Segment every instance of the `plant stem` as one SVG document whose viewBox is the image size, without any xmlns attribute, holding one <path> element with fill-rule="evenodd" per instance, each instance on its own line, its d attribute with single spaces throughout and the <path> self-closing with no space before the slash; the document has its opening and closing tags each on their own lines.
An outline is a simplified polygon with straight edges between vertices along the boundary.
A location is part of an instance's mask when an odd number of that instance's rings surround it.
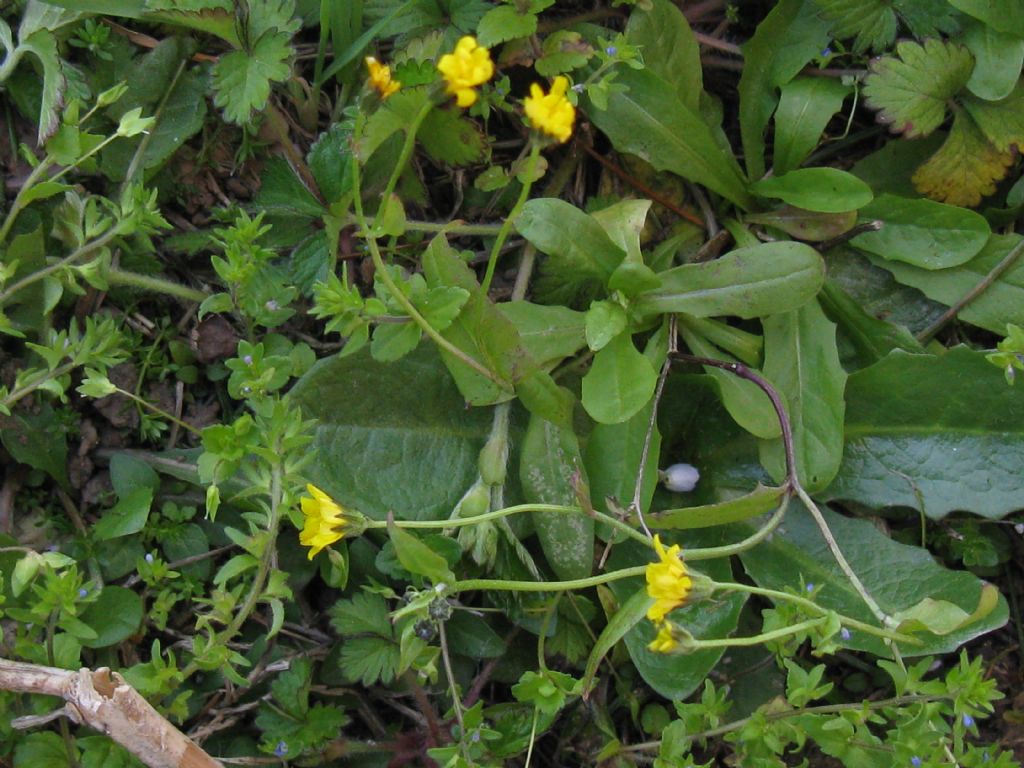
<svg viewBox="0 0 1024 768">
<path fill-rule="evenodd" d="M 786 494 L 781 501 L 779 506 L 766 523 L 753 534 L 737 543 L 715 547 L 691 549 L 684 553 L 684 559 L 689 562 L 727 557 L 735 555 L 752 548 L 768 537 L 778 526 L 782 521 L 791 499 L 791 494 Z"/>
<path fill-rule="evenodd" d="M 36 272 L 30 274 L 19 280 L 0 293 L 0 308 L 13 295 L 20 290 L 39 281 L 70 264 L 80 259 L 105 245 L 119 234 L 117 226 L 113 225 L 107 232 L 94 240 L 83 245 L 61 260 Z M 14 212 L 12 208 L 12 216 Z"/>
<path fill-rule="evenodd" d="M 472 224 L 460 223 L 456 220 L 448 223 L 441 223 L 422 221 L 406 220 L 405 225 L 407 230 L 458 235 L 491 237 L 499 234 L 503 226 L 502 224 Z"/>
<path fill-rule="evenodd" d="M 149 410 L 187 430 L 197 436 L 201 434 L 200 430 L 187 423 L 132 392 L 123 389 L 119 387 L 115 387 L 117 393 L 135 402 L 141 406 Z"/>
<path fill-rule="evenodd" d="M 462 734 L 465 735 L 465 727 L 460 696 L 457 688 L 454 674 L 450 658 L 449 650 L 445 630 L 445 621 L 438 621 L 437 623 L 443 663 L 452 699 L 454 712 Z"/>
<path fill-rule="evenodd" d="M 590 513 L 577 506 L 545 504 L 521 504 L 487 512 L 469 517 L 438 520 L 395 520 L 394 523 L 397 527 L 409 529 L 432 530 L 456 528 L 488 522 L 522 512 L 541 512 L 589 515 Z M 593 515 L 602 522 L 624 533 L 631 538 L 649 546 L 650 542 L 644 535 L 624 522 L 608 514 L 594 510 Z M 388 524 L 384 521 L 369 521 L 367 528 L 386 528 Z M 698 553 L 703 550 L 693 550 Z"/>
<path fill-rule="evenodd" d="M 500 590 L 522 592 L 553 592 L 588 588 L 622 579 L 645 575 L 647 565 L 632 567 L 590 577 L 565 581 L 524 581 L 493 579 L 472 579 L 459 581 L 449 587 L 448 595 L 469 591 L 491 591 Z"/>
<path fill-rule="evenodd" d="M 193 302 L 200 303 L 208 297 L 206 293 L 163 278 L 155 277 L 116 268 L 111 268 L 107 274 L 107 280 L 111 285 L 134 287 L 167 295 Z"/>
<path fill-rule="evenodd" d="M 697 650 L 701 650 L 709 648 L 738 647 L 747 647 L 759 645 L 766 642 L 793 635 L 821 624 L 826 621 L 826 617 L 813 618 L 791 626 L 788 626 L 753 636 L 745 637 L 704 640 L 692 640 L 693 647 Z"/>
<path fill-rule="evenodd" d="M 486 295 L 490 288 L 500 251 L 511 229 L 513 220 L 519 213 L 526 202 L 533 183 L 537 164 L 540 154 L 540 142 L 533 138 L 530 153 L 527 159 L 524 173 L 525 179 L 522 184 L 518 199 L 502 224 L 499 232 L 492 247 L 484 277 L 481 286 L 482 293 Z"/>
<path fill-rule="evenodd" d="M 21 387 L 9 393 L 6 398 L 0 401 L 0 407 L 9 407 L 35 391 L 47 381 L 53 379 L 57 379 L 75 369 L 78 366 L 72 362 L 60 366 L 50 371 L 40 371 L 38 376 L 33 380 L 26 383 Z"/>
</svg>

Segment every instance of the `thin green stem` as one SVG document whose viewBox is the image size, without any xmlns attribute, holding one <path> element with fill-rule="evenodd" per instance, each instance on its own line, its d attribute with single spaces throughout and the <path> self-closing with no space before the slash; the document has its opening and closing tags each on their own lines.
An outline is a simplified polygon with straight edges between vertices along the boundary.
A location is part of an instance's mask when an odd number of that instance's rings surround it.
<svg viewBox="0 0 1024 768">
<path fill-rule="evenodd" d="M 413 151 L 417 134 L 423 121 L 435 105 L 428 99 L 417 114 L 406 132 L 406 137 L 399 156 L 381 198 L 381 204 L 375 216 L 374 231 L 381 217 L 384 208 L 389 202 L 390 197 L 397 185 L 399 179 L 409 161 Z"/>
<path fill-rule="evenodd" d="M 499 232 L 492 247 L 484 277 L 480 287 L 484 295 L 488 292 L 492 281 L 500 251 L 512 227 L 512 221 L 519 213 L 527 201 L 532 184 L 540 154 L 540 142 L 534 139 L 526 163 L 525 176 L 518 199 L 502 224 Z"/>
<path fill-rule="evenodd" d="M 563 505 L 543 504 L 520 504 L 468 517 L 439 520 L 395 520 L 394 524 L 399 528 L 429 530 L 448 529 L 480 524 L 523 512 L 542 512 L 587 515 L 591 514 L 579 507 Z M 617 518 L 594 509 L 593 515 L 602 522 L 622 532 L 632 538 L 650 547 L 650 541 L 643 534 Z M 388 524 L 384 521 L 369 521 L 367 528 L 386 528 Z M 706 550 L 692 550 L 698 554 Z"/>
<path fill-rule="evenodd" d="M 123 389 L 119 387 L 115 387 L 117 393 L 122 395 L 135 402 L 145 408 L 172 422 L 198 436 L 202 431 L 194 427 L 132 392 Z"/>
<path fill-rule="evenodd" d="M 485 591 L 550 592 L 584 589 L 623 579 L 645 575 L 647 565 L 622 569 L 590 577 L 564 581 L 525 581 L 494 579 L 472 579 L 455 582 L 448 590 L 448 594 L 453 594 L 470 591 Z"/>
<path fill-rule="evenodd" d="M 36 272 L 32 273 L 17 281 L 0 293 L 0 308 L 13 295 L 24 288 L 37 282 L 104 246 L 119 234 L 118 228 L 115 224 L 105 233 L 94 240 L 86 243 L 61 260 Z M 0 235 L 0 242 L 4 239 Z"/>
<path fill-rule="evenodd" d="M 26 179 L 11 205 L 10 209 L 0 229 L 0 243 L 4 242 L 17 217 L 26 204 L 23 199 L 53 164 L 50 160 L 51 155 L 47 155 L 32 171 Z"/>
<path fill-rule="evenodd" d="M 467 224 L 456 221 L 445 223 L 409 220 L 407 219 L 405 223 L 406 230 L 457 235 L 490 237 L 498 235 L 504 224 Z"/>
<path fill-rule="evenodd" d="M 112 267 L 106 275 L 110 285 L 119 286 L 130 286 L 171 296 L 188 301 L 200 303 L 208 297 L 206 293 L 163 278 L 154 277 Z"/>
<path fill-rule="evenodd" d="M 755 646 L 781 638 L 797 634 L 806 630 L 812 629 L 826 621 L 826 617 L 818 617 L 818 618 L 806 620 L 797 624 L 781 628 L 749 637 L 725 638 L 706 640 L 694 640 L 688 645 L 696 650 L 702 650 L 710 648 L 737 647 L 746 647 Z"/>
<path fill-rule="evenodd" d="M 450 657 L 449 649 L 445 631 L 445 621 L 438 621 L 437 624 L 440 644 L 444 668 L 449 685 L 450 693 L 452 699 L 454 712 L 461 731 L 465 735 L 465 727 L 462 710 L 461 697 L 458 690 Z"/>
<path fill-rule="evenodd" d="M 684 553 L 684 558 L 687 562 L 728 557 L 752 548 L 768 537 L 780 524 L 790 503 L 791 496 L 787 494 L 783 498 L 779 506 L 766 523 L 752 535 L 734 544 L 716 547 L 700 548 L 689 550 Z"/>
<path fill-rule="evenodd" d="M 59 378 L 75 369 L 78 366 L 72 362 L 60 366 L 50 371 L 40 371 L 39 375 L 19 388 L 11 392 L 0 402 L 0 406 L 9 407 L 25 397 L 33 393 L 47 381 Z"/>
</svg>

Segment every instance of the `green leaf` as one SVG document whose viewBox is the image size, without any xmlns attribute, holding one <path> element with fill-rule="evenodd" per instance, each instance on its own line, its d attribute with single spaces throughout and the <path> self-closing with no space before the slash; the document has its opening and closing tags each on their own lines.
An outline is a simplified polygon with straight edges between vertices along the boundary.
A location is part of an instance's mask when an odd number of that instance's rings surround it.
<svg viewBox="0 0 1024 768">
<path fill-rule="evenodd" d="M 214 102 L 216 106 L 223 108 L 226 120 L 243 126 L 249 123 L 252 112 L 261 110 L 265 107 L 270 94 L 270 83 L 285 80 L 292 72 L 287 62 L 292 53 L 289 34 L 269 30 L 259 38 L 249 51 L 236 50 L 221 56 L 213 68 Z"/>
<path fill-rule="evenodd" d="M 51 731 L 30 733 L 19 740 L 14 751 L 14 768 L 70 768 L 71 764 L 67 746 L 59 734 Z M 74 758 L 78 761 L 77 749 L 74 749 Z"/>
<path fill-rule="evenodd" d="M 388 607 L 382 596 L 368 592 L 358 592 L 349 600 L 338 600 L 330 610 L 330 624 L 342 636 L 354 636 L 368 633 L 387 638 L 393 638 L 392 626 L 388 614 Z"/>
<path fill-rule="evenodd" d="M 684 700 L 702 685 L 709 672 L 723 655 L 724 648 L 705 649 L 688 655 L 669 655 L 652 652 L 647 647 L 657 633 L 651 621 L 641 620 L 625 634 L 624 641 L 630 656 L 644 680 L 659 694 L 671 700 Z M 734 593 L 726 596 L 694 603 L 673 612 L 670 617 L 699 639 L 725 638 L 736 630 L 741 610 L 746 600 L 745 593 Z M 619 568 L 647 563 L 654 559 L 652 551 L 630 540 L 615 546 L 609 559 L 608 568 Z M 711 546 L 725 542 L 721 535 L 722 528 L 711 531 L 690 531 L 685 539 L 674 535 L 662 536 L 667 545 L 678 542 L 688 546 Z M 649 599 L 642 588 L 642 579 L 617 580 L 609 585 L 617 598 L 624 604 L 638 592 L 642 597 L 645 612 Z M 720 581 L 731 580 L 732 570 L 727 558 L 702 562 L 702 570 L 713 579 Z"/>
<path fill-rule="evenodd" d="M 607 110 L 601 110 L 585 100 L 587 117 L 608 136 L 616 150 L 637 155 L 658 170 L 666 170 L 713 190 L 745 210 L 753 207 L 743 174 L 731 152 L 719 145 L 711 129 L 700 114 L 680 102 L 674 86 L 648 69 L 636 70 L 619 67 L 615 83 L 629 90 L 616 90 L 609 96 Z"/>
<path fill-rule="evenodd" d="M 912 266 L 876 260 L 877 264 L 890 271 L 899 282 L 917 288 L 930 298 L 950 306 L 958 302 L 985 280 L 1010 254 L 1013 249 L 1022 247 L 1024 240 L 1020 235 L 993 235 L 983 249 L 970 261 L 958 267 L 936 271 L 920 269 Z M 1024 258 L 1018 257 L 981 293 L 958 312 L 958 319 L 1000 334 L 1004 333 L 1007 323 L 1024 324 Z"/>
<path fill-rule="evenodd" d="M 937 635 L 947 635 L 986 617 L 989 613 L 998 607 L 1000 594 L 997 587 L 991 584 L 985 584 L 976 609 L 972 615 L 954 603 L 943 600 L 935 600 L 928 597 L 907 609 L 893 614 L 893 618 L 898 622 L 897 630 L 914 633 L 924 630 Z"/>
<path fill-rule="evenodd" d="M 640 466 L 644 443 L 649 426 L 653 400 L 627 420 L 616 424 L 596 424 L 588 436 L 584 450 L 584 462 L 590 482 L 590 491 L 593 505 L 611 515 L 615 512 L 608 503 L 609 498 L 628 504 L 632 499 Z M 656 424 L 644 466 L 640 505 L 642 510 L 649 509 L 657 484 L 658 458 L 660 454 L 661 436 Z"/>
<path fill-rule="evenodd" d="M 19 42 L 18 47 L 30 52 L 37 58 L 42 66 L 43 74 L 37 135 L 37 142 L 40 146 L 58 129 L 60 122 L 60 115 L 66 83 L 59 56 L 57 42 L 52 32 L 47 29 L 38 29 Z"/>
<path fill-rule="evenodd" d="M 448 517 L 463 493 L 477 478 L 477 457 L 490 432 L 491 414 L 483 409 L 465 409 L 465 402 L 431 344 L 422 346 L 398 362 L 385 365 L 371 360 L 367 349 L 348 357 L 323 359 L 298 381 L 290 396 L 301 406 L 305 417 L 317 420 L 314 447 L 318 458 L 308 469 L 310 480 L 338 501 L 380 521 L 392 510 L 400 519 L 440 519 Z"/>
<path fill-rule="evenodd" d="M 745 217 L 746 222 L 768 226 L 778 229 L 799 240 L 810 242 L 817 242 L 830 240 L 846 233 L 857 224 L 857 212 L 853 210 L 841 213 L 820 213 L 786 205 L 772 211 L 750 214 Z"/>
<path fill-rule="evenodd" d="M 445 624 L 447 639 L 453 649 L 460 655 L 474 659 L 492 659 L 502 657 L 506 652 L 506 641 L 484 620 L 467 612 L 457 610 Z"/>
<path fill-rule="evenodd" d="M 826 18 L 832 22 L 832 33 L 838 40 L 855 36 L 854 52 L 859 54 L 869 50 L 879 51 L 887 47 L 895 40 L 899 21 L 903 22 L 917 38 L 936 37 L 941 33 L 952 33 L 958 29 L 955 18 L 947 3 L 937 3 L 930 0 L 816 0 Z"/>
<path fill-rule="evenodd" d="M 667 82 L 674 85 L 679 102 L 692 112 L 699 112 L 703 81 L 699 47 L 692 30 L 678 7 L 668 0 L 653 0 L 647 9 L 637 6 L 630 15 L 625 32 L 627 42 L 640 48 L 646 67 Z"/>
<path fill-rule="evenodd" d="M 841 108 L 846 97 L 851 91 L 850 87 L 835 79 L 820 77 L 798 77 L 783 85 L 775 117 L 775 136 L 773 162 L 775 174 L 781 175 L 798 168 L 817 146 L 828 123 Z"/>
<path fill-rule="evenodd" d="M 986 584 L 969 572 L 949 570 L 939 565 L 929 552 L 921 547 L 902 544 L 889 539 L 870 521 L 843 517 L 826 508 L 821 511 L 850 565 L 882 609 L 891 614 L 907 609 L 926 598 L 951 602 L 969 612 L 976 611 Z M 801 590 L 807 583 L 815 586 L 815 601 L 823 607 L 875 625 L 877 621 L 836 563 L 810 514 L 794 505 L 789 510 L 784 524 L 771 539 L 739 555 L 747 572 L 759 586 L 779 590 Z M 920 656 L 951 652 L 967 641 L 1004 624 L 1008 613 L 1004 599 L 1000 598 L 998 606 L 976 622 L 943 636 L 921 633 L 916 636 L 923 645 L 900 644 L 899 649 L 904 656 Z M 842 643 L 847 647 L 885 657 L 891 656 L 881 639 L 850 628 L 850 638 Z M 742 524 L 744 532 L 752 532 L 756 524 Z"/>
<path fill-rule="evenodd" d="M 985 353 L 957 347 L 938 357 L 894 352 L 877 364 L 851 375 L 847 387 L 846 438 L 845 455 L 837 477 L 825 492 L 829 498 L 848 499 L 873 507 L 900 505 L 916 509 L 936 520 L 958 509 L 997 519 L 1019 507 L 1019 467 L 1024 459 L 1024 389 L 1006 386 L 1001 370 L 985 361 Z"/>
<path fill-rule="evenodd" d="M 835 338 L 835 329 L 816 301 L 807 304 L 797 311 L 765 318 L 763 322 L 765 337 L 765 358 L 764 373 L 788 403 L 787 412 L 791 423 L 798 476 L 806 489 L 812 493 L 828 485 L 838 470 L 843 452 L 843 394 L 847 376 L 840 363 Z M 785 475 L 782 443 L 780 438 L 770 443 L 762 443 L 762 461 L 774 477 L 781 478 Z"/>
<path fill-rule="evenodd" d="M 598 423 L 612 424 L 626 421 L 646 405 L 653 395 L 658 375 L 648 359 L 636 349 L 628 332 L 623 332 L 595 354 L 593 364 L 582 380 L 582 402 L 589 415 Z"/>
<path fill-rule="evenodd" d="M 961 11 L 983 22 L 997 31 L 1012 35 L 1018 38 L 1024 38 L 1024 20 L 1021 16 L 1021 9 L 1018 0 L 949 0 L 949 4 Z"/>
<path fill-rule="evenodd" d="M 794 170 L 782 175 L 764 178 L 750 186 L 750 191 L 761 197 L 781 199 L 786 203 L 806 210 L 829 213 L 838 213 L 860 209 L 872 201 L 873 194 L 869 186 L 852 174 L 834 168 L 820 167 Z"/>
<path fill-rule="evenodd" d="M 780 0 L 758 26 L 752 38 L 743 45 L 744 66 L 739 84 L 739 114 L 741 135 L 748 177 L 753 180 L 761 179 L 765 171 L 765 131 L 779 101 L 777 89 L 789 82 L 827 45 L 830 38 L 827 24 L 820 16 L 811 0 Z"/>
<path fill-rule="evenodd" d="M 66 491 L 70 490 L 67 468 L 67 451 L 66 434 L 55 410 L 49 404 L 42 404 L 34 411 L 16 411 L 8 416 L 0 415 L 0 441 L 15 461 L 46 472 Z"/>
<path fill-rule="evenodd" d="M 155 494 L 159 488 L 160 482 L 158 475 L 147 462 L 135 456 L 125 453 L 118 453 L 111 457 L 110 464 L 110 477 L 113 488 L 118 497 L 122 497 L 140 488 L 147 488 Z"/>
<path fill-rule="evenodd" d="M 1024 38 L 1001 32 L 986 24 L 972 20 L 964 25 L 963 43 L 971 51 L 975 61 L 975 66 L 967 83 L 968 90 L 979 98 L 991 101 L 999 100 L 1008 97 L 1018 82 L 1024 60 Z"/>
<path fill-rule="evenodd" d="M 881 221 L 881 230 L 859 235 L 850 242 L 857 247 L 891 261 L 902 262 L 926 269 L 935 270 L 958 266 L 969 261 L 980 252 L 988 240 L 991 233 L 988 223 L 981 215 L 959 207 L 921 199 L 909 199 L 888 195 L 881 195 L 859 213 L 863 219 Z"/>
<path fill-rule="evenodd" d="M 760 317 L 797 308 L 809 301 L 816 295 L 824 280 L 824 266 L 820 255 L 812 247 L 794 242 L 774 242 L 738 249 L 713 262 L 683 265 L 661 273 L 662 287 L 655 291 L 643 293 L 635 299 L 634 310 L 641 318 L 663 313 L 683 312 L 699 317 L 708 317 L 733 315 L 745 318 Z"/>
<path fill-rule="evenodd" d="M 706 505 L 663 510 L 648 516 L 648 524 L 655 529 L 688 529 L 712 527 L 745 520 L 762 515 L 778 506 L 785 492 L 783 487 L 768 487 L 758 484 L 757 488 L 749 494 L 730 500 Z"/>
<path fill-rule="evenodd" d="M 318 219 L 324 214 L 324 207 L 299 178 L 287 161 L 282 158 L 274 156 L 269 158 L 262 174 L 260 189 L 255 198 L 254 203 L 270 215 L 293 218 Z"/>
<path fill-rule="evenodd" d="M 602 294 L 609 277 L 626 256 L 625 250 L 614 243 L 600 224 L 575 206 L 556 198 L 539 198 L 528 201 L 514 221 L 517 231 L 547 257 L 541 264 L 541 273 L 537 286 L 538 293 L 555 303 L 564 303 L 575 296 L 594 297 Z"/>
<path fill-rule="evenodd" d="M 91 603 L 81 615 L 81 620 L 95 631 L 97 636 L 93 639 L 85 638 L 80 639 L 82 646 L 95 649 L 112 646 L 130 638 L 139 630 L 144 614 L 144 605 L 141 597 L 131 590 L 115 585 L 108 585 L 103 588 L 95 602 Z"/>
<path fill-rule="evenodd" d="M 585 314 L 562 306 L 534 304 L 526 301 L 515 301 L 496 304 L 497 310 L 514 324 L 524 347 L 542 369 L 549 370 L 564 359 L 573 355 L 586 345 L 585 332 Z"/>
<path fill-rule="evenodd" d="M 836 281 L 829 279 L 826 283 L 819 297 L 823 308 L 832 320 L 836 322 L 842 339 L 849 341 L 857 351 L 859 367 L 873 364 L 895 349 L 916 353 L 924 352 L 921 345 L 905 327 L 874 317 L 858 302 L 849 296 Z"/>
<path fill-rule="evenodd" d="M 604 658 L 622 639 L 630 631 L 641 622 L 645 620 L 645 614 L 654 601 L 647 594 L 645 588 L 639 588 L 626 600 L 622 603 L 611 617 L 595 643 L 587 661 L 582 680 L 582 691 L 586 698 L 594 686 L 597 670 Z"/>
<path fill-rule="evenodd" d="M 569 429 L 558 426 L 532 414 L 521 448 L 519 471 L 525 502 L 574 506 L 577 502 L 576 491 L 578 487 L 586 490 L 587 482 L 577 436 Z M 594 519 L 591 515 L 542 512 L 534 512 L 532 516 L 539 540 L 549 565 L 557 577 L 562 580 L 584 578 L 592 574 L 594 549 Z"/>
<path fill-rule="evenodd" d="M 358 682 L 365 686 L 371 686 L 379 682 L 387 684 L 394 680 L 400 664 L 400 648 L 394 641 L 375 636 L 363 636 L 346 639 L 342 645 L 340 666 L 346 679 L 352 682 Z"/>
<path fill-rule="evenodd" d="M 139 762 L 128 750 L 107 736 L 97 736 L 77 737 L 75 741 L 78 747 L 82 749 L 81 768 L 138 768 Z"/>
<path fill-rule="evenodd" d="M 528 37 L 534 34 L 537 28 L 537 16 L 533 13 L 521 13 L 518 7 L 511 5 L 499 5 L 488 11 L 481 19 L 477 28 L 477 39 L 480 45 L 489 48 L 501 43 L 514 39 Z"/>
<path fill-rule="evenodd" d="M 434 109 L 425 118 L 417 137 L 429 156 L 436 162 L 456 166 L 472 165 L 483 161 L 487 148 L 485 137 L 477 122 L 463 118 L 462 110 L 450 109 Z"/>
<path fill-rule="evenodd" d="M 422 337 L 422 332 L 419 326 L 413 322 L 379 325 L 374 331 L 370 349 L 373 359 L 379 362 L 385 363 L 397 361 L 409 353 L 417 347 Z"/>
<path fill-rule="evenodd" d="M 973 58 L 966 48 L 955 43 L 930 38 L 921 44 L 909 40 L 896 44 L 896 56 L 885 56 L 871 63 L 871 72 L 866 78 L 864 93 L 867 105 L 880 110 L 879 119 L 910 138 L 928 135 L 944 122 L 948 101 L 963 90 L 970 78 L 973 67 Z"/>
<path fill-rule="evenodd" d="M 770 399 L 757 385 L 730 372 L 714 366 L 704 366 L 705 373 L 716 382 L 723 404 L 736 423 L 752 434 L 763 439 L 777 438 L 781 432 L 781 426 Z M 694 355 L 729 362 L 736 362 L 735 358 L 713 345 L 710 341 L 695 330 L 683 315 L 679 324 L 679 332 L 689 349 Z"/>
<path fill-rule="evenodd" d="M 102 517 L 93 528 L 93 538 L 98 541 L 104 541 L 137 533 L 143 529 L 148 518 L 153 498 L 153 489 L 145 487 L 139 487 L 120 498 L 116 505 L 105 512 Z"/>
<path fill-rule="evenodd" d="M 586 341 L 591 350 L 598 351 L 626 329 L 627 317 L 625 309 L 619 304 L 608 301 L 594 301 L 586 314 Z"/>
<path fill-rule="evenodd" d="M 444 583 L 449 584 L 453 583 L 455 577 L 452 573 L 445 558 L 432 550 L 428 545 L 421 541 L 414 535 L 398 527 L 393 520 L 388 519 L 388 533 L 399 561 L 403 567 L 411 573 L 423 576 L 435 585 Z"/>
</svg>

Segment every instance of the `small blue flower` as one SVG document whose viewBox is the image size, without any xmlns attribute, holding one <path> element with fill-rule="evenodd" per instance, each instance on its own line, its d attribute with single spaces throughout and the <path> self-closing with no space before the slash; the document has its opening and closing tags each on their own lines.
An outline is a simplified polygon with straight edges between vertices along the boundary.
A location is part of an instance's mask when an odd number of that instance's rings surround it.
<svg viewBox="0 0 1024 768">
<path fill-rule="evenodd" d="M 851 633 L 848 628 L 843 627 L 840 632 L 840 636 L 843 641 L 849 641 L 851 637 Z"/>
<path fill-rule="evenodd" d="M 604 50 L 608 56 L 613 57 L 617 55 L 617 47 L 613 46 L 609 46 Z"/>
<path fill-rule="evenodd" d="M 275 748 L 275 756 L 282 757 L 287 754 L 289 750 L 288 745 L 284 740 L 279 741 Z"/>
<path fill-rule="evenodd" d="M 270 299 L 265 304 L 265 308 L 270 311 L 275 311 L 279 309 L 279 305 L 276 300 Z"/>
<path fill-rule="evenodd" d="M 577 93 L 582 93 L 584 90 L 584 84 L 578 83 L 571 86 L 571 90 Z"/>
<path fill-rule="evenodd" d="M 985 751 L 982 756 L 982 762 L 987 762 L 991 760 L 989 752 Z"/>
<path fill-rule="evenodd" d="M 154 557 L 152 553 L 146 553 L 144 558 L 146 562 L 150 564 L 154 562 Z"/>
<path fill-rule="evenodd" d="M 920 768 L 922 762 L 921 758 L 915 755 L 911 759 L 911 765 L 915 768 Z"/>
<path fill-rule="evenodd" d="M 813 592 L 815 588 L 815 584 L 813 583 L 808 583 L 806 586 L 806 591 L 809 593 Z"/>
<path fill-rule="evenodd" d="M 974 726 L 975 722 L 974 718 L 968 714 L 964 714 L 962 717 L 962 722 L 965 727 L 970 728 Z"/>
<path fill-rule="evenodd" d="M 247 365 L 252 365 L 253 363 L 253 358 L 252 356 L 247 354 L 243 358 L 243 362 Z"/>
<path fill-rule="evenodd" d="M 78 594 L 80 598 L 84 598 L 88 596 L 89 593 L 87 589 L 83 587 L 79 589 Z"/>
<path fill-rule="evenodd" d="M 832 50 L 830 47 L 826 47 L 821 51 L 820 56 L 823 58 L 825 58 L 831 55 L 832 55 Z"/>
</svg>

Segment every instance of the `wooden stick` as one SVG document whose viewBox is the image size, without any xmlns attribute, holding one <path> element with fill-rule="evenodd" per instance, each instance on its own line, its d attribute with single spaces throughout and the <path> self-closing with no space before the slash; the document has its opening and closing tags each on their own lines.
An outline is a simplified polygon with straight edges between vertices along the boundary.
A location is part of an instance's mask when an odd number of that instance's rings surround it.
<svg viewBox="0 0 1024 768">
<path fill-rule="evenodd" d="M 0 689 L 16 692 L 57 696 L 67 703 L 54 715 L 64 715 L 77 724 L 84 724 L 110 737 L 137 757 L 150 768 L 223 768 L 223 764 L 211 757 L 162 716 L 116 672 L 102 666 L 95 671 L 85 668 L 75 671 L 0 659 Z M 25 728 L 40 724 L 40 717 L 30 716 L 12 720 L 14 728 Z"/>
</svg>

